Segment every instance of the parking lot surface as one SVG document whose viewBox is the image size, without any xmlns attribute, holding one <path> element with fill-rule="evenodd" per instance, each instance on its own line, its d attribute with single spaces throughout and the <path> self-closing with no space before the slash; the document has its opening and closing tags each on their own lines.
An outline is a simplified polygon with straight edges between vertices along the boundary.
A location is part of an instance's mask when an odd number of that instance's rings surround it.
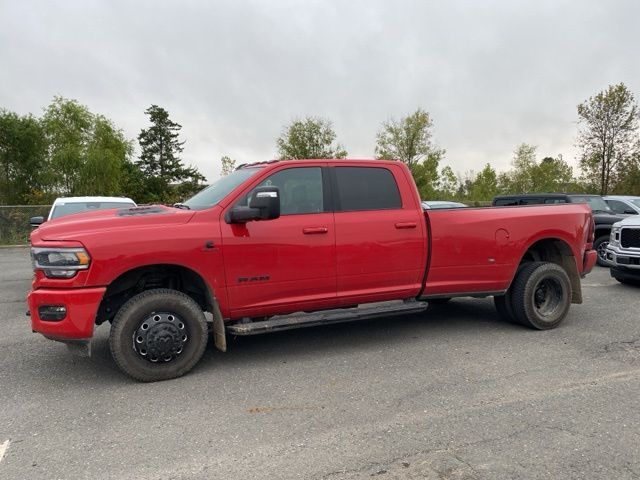
<svg viewBox="0 0 640 480">
<path fill-rule="evenodd" d="M 607 269 L 598 268 L 583 281 L 584 305 L 574 305 L 560 328 L 542 333 L 499 321 L 491 299 L 457 299 L 442 307 L 431 307 L 424 314 L 232 339 L 228 353 L 217 352 L 210 344 L 203 359 L 191 374 L 176 380 L 152 384 L 136 383 L 119 372 L 110 356 L 107 342 L 108 325 L 98 327 L 92 359 L 73 357 L 62 344 L 52 342 L 30 332 L 25 301 L 32 273 L 27 249 L 0 249 L 0 479 L 146 478 L 151 479 L 247 479 L 434 478 L 468 479 L 555 478 L 640 478 L 640 289 L 619 284 L 610 278 Z"/>
</svg>

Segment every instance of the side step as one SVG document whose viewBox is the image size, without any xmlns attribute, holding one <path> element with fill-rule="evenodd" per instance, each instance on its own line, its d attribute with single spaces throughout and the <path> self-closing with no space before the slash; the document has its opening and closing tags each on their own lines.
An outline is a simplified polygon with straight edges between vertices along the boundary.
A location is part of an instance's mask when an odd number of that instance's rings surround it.
<svg viewBox="0 0 640 480">
<path fill-rule="evenodd" d="M 276 316 L 264 321 L 245 323 L 239 323 L 226 326 L 227 333 L 240 336 L 249 335 L 254 335 L 278 331 L 332 324 L 397 315 L 419 313 L 427 310 L 428 302 L 412 302 L 406 303 L 402 302 L 385 303 L 370 306 L 345 309 L 332 310 L 306 314 L 300 313 L 284 316 Z"/>
</svg>

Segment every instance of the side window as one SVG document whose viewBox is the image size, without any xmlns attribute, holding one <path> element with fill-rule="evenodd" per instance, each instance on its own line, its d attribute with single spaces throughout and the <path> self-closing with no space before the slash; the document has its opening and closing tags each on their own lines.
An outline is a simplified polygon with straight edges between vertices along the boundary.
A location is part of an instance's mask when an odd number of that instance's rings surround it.
<svg viewBox="0 0 640 480">
<path fill-rule="evenodd" d="M 561 198 L 547 198 L 549 199 L 545 199 L 544 202 L 546 204 L 562 204 L 567 203 L 565 199 Z"/>
<path fill-rule="evenodd" d="M 338 210 L 343 211 L 350 211 L 396 209 L 403 208 L 399 190 L 393 175 L 388 169 L 380 167 L 334 167 L 337 187 Z"/>
<path fill-rule="evenodd" d="M 275 173 L 260 183 L 259 187 L 268 186 L 273 186 L 278 187 L 280 191 L 281 209 L 281 215 L 302 214 L 319 213 L 324 211 L 323 202 L 323 191 L 322 172 L 320 167 L 301 167 L 297 168 L 291 168 Z M 238 203 L 241 205 L 248 205 L 248 200 L 254 192 L 251 192 Z"/>
<path fill-rule="evenodd" d="M 615 200 L 606 200 L 607 203 L 612 210 L 616 213 L 622 214 L 627 210 L 631 208 L 629 207 L 622 202 Z"/>
<path fill-rule="evenodd" d="M 520 199 L 519 204 L 520 205 L 532 205 L 544 203 L 543 202 L 541 198 L 528 197 L 530 198 L 524 198 Z"/>
<path fill-rule="evenodd" d="M 515 199 L 504 198 L 502 199 L 496 199 L 494 202 L 494 206 L 514 206 L 518 205 L 518 201 Z"/>
</svg>

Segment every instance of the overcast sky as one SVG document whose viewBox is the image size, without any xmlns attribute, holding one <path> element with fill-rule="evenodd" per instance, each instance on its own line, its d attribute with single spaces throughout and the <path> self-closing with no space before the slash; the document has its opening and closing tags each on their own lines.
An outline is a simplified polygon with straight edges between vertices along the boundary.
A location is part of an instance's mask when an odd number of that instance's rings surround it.
<svg viewBox="0 0 640 480">
<path fill-rule="evenodd" d="M 0 108 L 39 115 L 55 94 L 77 100 L 114 121 L 132 139 L 147 125 L 144 110 L 152 103 L 165 107 L 183 128 L 184 160 L 197 166 L 211 181 L 219 176 L 221 155 L 229 155 L 242 163 L 276 157 L 275 140 L 290 120 L 312 114 L 329 118 L 350 157 L 372 157 L 380 123 L 422 107 L 433 115 L 435 141 L 447 151 L 444 162 L 456 171 L 479 170 L 488 162 L 498 169 L 507 169 L 515 147 L 524 141 L 538 146 L 539 157 L 561 154 L 575 165 L 576 105 L 609 85 L 623 81 L 640 98 L 640 1 L 375 1 L 134 1 L 54 1 L 0 0 Z"/>
</svg>

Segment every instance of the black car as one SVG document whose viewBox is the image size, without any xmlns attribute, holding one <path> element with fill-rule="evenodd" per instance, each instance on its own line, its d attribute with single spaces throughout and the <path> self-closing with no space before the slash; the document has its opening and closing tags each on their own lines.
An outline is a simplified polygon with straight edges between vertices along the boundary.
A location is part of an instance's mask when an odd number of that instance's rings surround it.
<svg viewBox="0 0 640 480">
<path fill-rule="evenodd" d="M 580 203 L 587 203 L 593 211 L 595 224 L 595 238 L 593 247 L 598 253 L 598 264 L 602 266 L 607 266 L 606 257 L 606 248 L 608 244 L 612 226 L 616 222 L 620 221 L 629 215 L 615 214 L 600 195 L 580 194 L 556 193 L 537 193 L 533 194 L 499 195 L 493 198 L 492 206 L 509 206 L 543 204 Z"/>
</svg>

